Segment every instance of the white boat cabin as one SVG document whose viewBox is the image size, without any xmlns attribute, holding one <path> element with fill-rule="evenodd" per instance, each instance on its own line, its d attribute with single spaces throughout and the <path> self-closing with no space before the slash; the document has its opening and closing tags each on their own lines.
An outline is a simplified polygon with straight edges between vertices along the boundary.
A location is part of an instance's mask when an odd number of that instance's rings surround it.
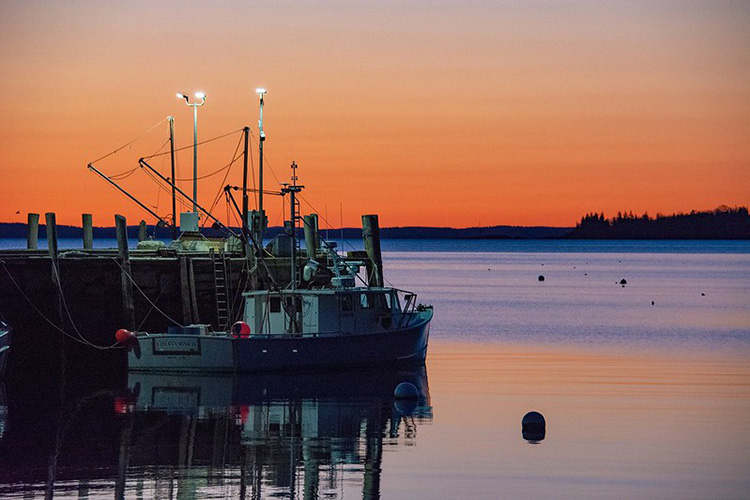
<svg viewBox="0 0 750 500">
<path fill-rule="evenodd" d="M 244 319 L 250 327 L 251 335 L 290 335 L 313 336 L 321 334 L 377 332 L 396 328 L 403 316 L 397 288 L 358 288 L 298 290 L 294 292 L 284 290 L 276 292 L 262 291 L 244 293 L 245 301 Z M 296 326 L 290 320 L 296 315 L 298 319 Z M 411 295 L 406 295 L 405 300 L 409 303 Z"/>
</svg>

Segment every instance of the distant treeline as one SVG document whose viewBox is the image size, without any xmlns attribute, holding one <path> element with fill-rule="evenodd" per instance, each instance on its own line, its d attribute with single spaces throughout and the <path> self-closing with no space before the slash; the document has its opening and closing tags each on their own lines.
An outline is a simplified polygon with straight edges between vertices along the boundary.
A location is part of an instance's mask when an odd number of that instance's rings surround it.
<svg viewBox="0 0 750 500">
<path fill-rule="evenodd" d="M 535 227 L 509 226 L 476 227 L 459 229 L 444 227 L 434 227 L 418 226 L 381 228 L 381 238 L 386 239 L 538 239 L 561 238 L 594 239 L 750 239 L 750 217 L 747 206 L 731 208 L 722 206 L 712 211 L 702 212 L 693 211 L 688 214 L 663 215 L 659 214 L 653 219 L 647 213 L 637 217 L 632 212 L 618 213 L 616 217 L 606 218 L 604 213 L 590 213 L 584 216 L 575 228 L 539 226 Z M 361 228 L 321 229 L 322 237 L 331 240 L 344 239 L 358 239 L 362 237 Z M 23 223 L 0 223 L 0 238 L 26 238 L 27 226 Z M 58 225 L 58 238 L 82 238 L 82 227 Z M 168 239 L 172 236 L 172 229 L 148 225 L 148 235 L 155 238 Z M 115 227 L 93 227 L 94 238 L 116 238 Z M 224 230 L 207 227 L 200 230 L 207 237 L 219 237 L 228 235 Z M 283 232 L 282 227 L 270 227 L 265 236 L 271 238 Z M 138 235 L 138 226 L 128 226 L 128 236 L 135 239 Z M 46 237 L 45 224 L 39 224 L 39 237 Z M 239 233 L 239 228 L 231 228 L 234 232 Z M 298 237 L 304 237 L 301 228 Z"/>
<path fill-rule="evenodd" d="M 654 219 L 646 213 L 641 216 L 630 213 L 618 213 L 616 217 L 606 218 L 603 213 L 591 213 L 584 216 L 573 231 L 565 237 L 584 239 L 750 239 L 750 217 L 747 207 L 737 207 L 733 208 L 722 206 L 712 211 L 683 213 L 665 216 L 658 213 Z"/>
</svg>

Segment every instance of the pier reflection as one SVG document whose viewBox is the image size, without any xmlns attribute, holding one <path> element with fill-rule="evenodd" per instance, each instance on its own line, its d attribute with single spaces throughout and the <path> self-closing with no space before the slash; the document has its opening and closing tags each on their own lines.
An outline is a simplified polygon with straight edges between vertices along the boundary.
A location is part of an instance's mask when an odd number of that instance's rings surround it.
<svg viewBox="0 0 750 500">
<path fill-rule="evenodd" d="M 58 494 L 87 498 L 104 494 L 116 498 L 187 498 L 224 497 L 256 499 L 272 497 L 295 498 L 379 498 L 384 449 L 406 451 L 415 442 L 418 425 L 432 419 L 426 372 L 422 367 L 407 371 L 342 372 L 215 377 L 129 374 L 126 391 L 98 392 L 67 404 L 58 414 L 62 420 L 41 417 L 37 423 L 46 423 L 55 429 L 36 429 L 27 422 L 14 425 L 12 406 L 6 435 L 0 442 L 0 476 L 0 495 L 49 498 Z M 394 400 L 393 390 L 404 381 L 418 388 L 418 400 Z M 37 458 L 20 457 L 20 446 L 30 450 Z M 26 417 L 42 409 L 24 409 L 21 404 L 18 411 Z M 39 445 L 40 434 L 47 442 Z"/>
</svg>

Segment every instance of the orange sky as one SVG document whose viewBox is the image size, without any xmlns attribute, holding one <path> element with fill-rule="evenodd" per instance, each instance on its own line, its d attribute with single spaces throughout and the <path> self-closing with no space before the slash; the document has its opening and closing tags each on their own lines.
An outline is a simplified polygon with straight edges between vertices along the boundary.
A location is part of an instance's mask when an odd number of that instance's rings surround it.
<svg viewBox="0 0 750 500">
<path fill-rule="evenodd" d="M 586 211 L 667 213 L 750 203 L 750 5 L 746 2 L 408 2 L 140 2 L 52 1 L 48 2 L 2 2 L 0 12 L 0 221 L 25 221 L 26 212 L 58 212 L 58 223 L 80 224 L 80 213 L 93 212 L 96 225 L 111 225 L 116 212 L 135 223 L 146 214 L 85 168 L 87 163 L 132 140 L 169 115 L 175 115 L 178 147 L 192 144 L 192 112 L 173 94 L 205 90 L 209 100 L 199 112 L 199 137 L 204 140 L 249 125 L 257 138 L 257 86 L 266 86 L 266 156 L 278 179 L 287 180 L 290 161 L 298 162 L 306 200 L 338 227 L 341 206 L 345 225 L 358 225 L 362 213 L 380 213 L 382 226 L 425 225 L 573 225 Z M 141 140 L 95 166 L 111 174 L 135 168 L 137 158 L 154 153 L 168 136 L 166 123 Z M 169 199 L 140 171 L 121 183 L 164 215 L 170 212 Z M 228 163 L 240 137 L 236 135 L 199 150 L 199 169 L 204 175 Z M 211 205 L 223 175 L 200 182 L 199 202 Z M 190 175 L 192 156 L 189 150 L 179 156 L 181 176 Z M 241 183 L 240 162 L 230 173 L 230 183 Z M 280 220 L 276 202 L 270 215 L 272 225 Z M 223 203 L 215 212 L 226 218 Z M 154 165 L 168 170 L 165 160 Z"/>
</svg>

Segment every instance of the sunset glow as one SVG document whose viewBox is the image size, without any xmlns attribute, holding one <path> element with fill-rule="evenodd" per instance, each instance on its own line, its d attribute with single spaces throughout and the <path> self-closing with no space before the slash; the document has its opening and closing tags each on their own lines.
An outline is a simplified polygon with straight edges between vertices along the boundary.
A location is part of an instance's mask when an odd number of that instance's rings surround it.
<svg viewBox="0 0 750 500">
<path fill-rule="evenodd" d="M 199 176 L 213 173 L 235 160 L 225 181 L 225 170 L 199 181 L 199 204 L 211 207 L 221 185 L 242 183 L 241 128 L 251 127 L 254 172 L 257 178 L 258 87 L 266 88 L 264 113 L 266 189 L 274 190 L 289 178 L 291 161 L 297 161 L 301 183 L 305 185 L 303 212 L 319 211 L 334 227 L 359 225 L 361 213 L 379 213 L 382 226 L 573 225 L 587 212 L 671 213 L 750 203 L 750 5 L 746 2 L 363 2 L 215 2 L 182 1 L 178 10 L 170 3 L 52 2 L 5 2 L 0 9 L 0 180 L 0 222 L 25 222 L 27 212 L 56 212 L 58 223 L 80 225 L 80 213 L 94 213 L 94 225 L 112 225 L 114 213 L 124 214 L 132 224 L 150 216 L 90 172 L 85 165 L 138 138 L 133 144 L 94 164 L 109 176 L 136 170 L 118 182 L 161 215 L 171 213 L 170 197 L 137 167 L 137 159 L 168 151 L 168 116 L 175 116 L 180 186 L 192 190 L 192 110 L 173 96 L 178 92 L 204 91 L 211 100 L 198 114 L 199 141 L 234 133 L 199 147 Z M 280 224 L 281 201 L 269 195 L 270 224 Z M 169 176 L 169 154 L 148 161 Z M 221 198 L 214 207 L 215 215 L 227 221 L 226 206 Z"/>
</svg>

